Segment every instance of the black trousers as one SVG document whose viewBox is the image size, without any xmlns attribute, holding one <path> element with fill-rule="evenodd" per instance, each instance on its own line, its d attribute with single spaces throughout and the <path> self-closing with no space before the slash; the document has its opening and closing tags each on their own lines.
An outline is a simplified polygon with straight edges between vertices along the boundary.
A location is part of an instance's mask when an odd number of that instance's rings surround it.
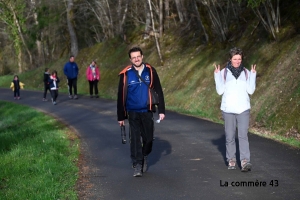
<svg viewBox="0 0 300 200">
<path fill-rule="evenodd" d="M 93 80 L 95 81 L 89 81 L 89 87 L 90 95 L 93 95 L 93 91 L 94 89 L 95 95 L 98 95 L 98 80 Z"/>
<path fill-rule="evenodd" d="M 73 87 L 74 91 L 74 95 L 77 95 L 77 78 L 72 78 L 74 79 L 68 79 L 68 85 L 69 95 L 72 95 L 73 94 L 72 89 Z"/>
<path fill-rule="evenodd" d="M 15 89 L 14 92 L 14 97 L 20 97 L 20 89 Z"/>
<path fill-rule="evenodd" d="M 49 84 L 44 84 L 44 91 L 43 98 L 47 99 L 46 98 L 47 92 L 49 89 L 49 93 L 51 93 L 50 89 Z"/>
<path fill-rule="evenodd" d="M 50 90 L 51 95 L 54 103 L 55 101 L 56 103 L 56 100 L 58 96 L 58 90 Z"/>
<path fill-rule="evenodd" d="M 152 112 L 128 112 L 128 119 L 130 127 L 130 140 L 131 158 L 134 165 L 138 164 L 142 164 L 143 160 L 143 156 L 146 156 L 151 153 L 152 150 L 153 138 L 154 127 L 153 114 Z M 141 140 L 142 137 L 142 142 Z"/>
</svg>

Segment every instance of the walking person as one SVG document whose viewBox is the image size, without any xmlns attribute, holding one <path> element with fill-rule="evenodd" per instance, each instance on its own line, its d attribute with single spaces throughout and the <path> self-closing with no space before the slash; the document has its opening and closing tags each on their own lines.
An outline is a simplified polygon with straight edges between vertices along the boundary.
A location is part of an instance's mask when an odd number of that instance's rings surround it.
<svg viewBox="0 0 300 200">
<path fill-rule="evenodd" d="M 143 173 L 147 171 L 147 157 L 152 150 L 153 136 L 154 128 L 153 113 L 156 112 L 156 106 L 148 103 L 148 102 L 152 102 L 149 87 L 153 88 L 157 93 L 159 98 L 158 111 L 160 120 L 164 120 L 165 116 L 165 108 L 164 97 L 159 77 L 155 69 L 151 65 L 143 63 L 143 52 L 138 46 L 130 49 L 128 53 L 131 64 L 119 73 L 119 82 L 117 100 L 117 110 L 118 122 L 120 126 L 125 126 L 124 120 L 128 118 L 130 129 L 130 145 L 132 165 L 134 169 L 134 173 L 133 176 L 137 177 L 141 177 Z M 144 81 L 140 80 L 144 78 Z"/>
<path fill-rule="evenodd" d="M 77 92 L 77 78 L 79 70 L 79 69 L 75 61 L 74 62 L 75 58 L 73 55 L 69 57 L 69 62 L 66 63 L 64 67 L 64 73 L 67 78 L 68 83 L 69 97 L 71 99 L 78 99 Z M 73 95 L 73 88 L 74 90 L 74 98 Z"/>
<path fill-rule="evenodd" d="M 44 76 L 43 80 L 44 84 L 44 88 L 43 101 L 47 101 L 46 97 L 47 93 L 48 89 L 50 94 L 51 93 L 50 90 L 49 82 L 48 81 L 50 76 L 50 72 L 49 68 L 45 68 Z"/>
<path fill-rule="evenodd" d="M 221 108 L 224 121 L 226 141 L 226 156 L 228 163 L 228 169 L 236 169 L 236 165 L 237 161 L 236 156 L 236 145 L 235 141 L 236 127 L 238 131 L 239 152 L 240 152 L 241 171 L 244 172 L 250 171 L 252 166 L 250 162 L 250 151 L 248 138 L 248 134 L 250 114 L 250 100 L 249 96 L 254 93 L 256 85 L 256 65 L 251 65 L 251 71 L 247 70 L 242 64 L 243 57 L 243 53 L 241 49 L 235 47 L 230 50 L 230 60 L 224 69 L 220 70 L 220 65 L 215 65 L 214 77 L 216 86 L 217 93 L 222 96 Z"/>
<path fill-rule="evenodd" d="M 23 89 L 25 84 L 19 81 L 19 79 L 18 75 L 15 75 L 13 81 L 11 83 L 10 87 L 13 91 L 14 93 L 14 97 L 15 101 L 17 98 L 19 101 L 20 97 L 20 89 Z"/>
<path fill-rule="evenodd" d="M 51 74 L 48 80 L 50 86 L 50 90 L 52 98 L 52 102 L 54 106 L 55 105 L 57 104 L 56 102 L 58 95 L 58 91 L 59 87 L 58 84 L 60 81 L 57 75 L 57 71 L 54 70 Z"/>
<path fill-rule="evenodd" d="M 90 97 L 93 98 L 93 90 L 96 98 L 98 98 L 98 83 L 100 79 L 100 74 L 99 67 L 97 66 L 95 61 L 91 61 L 93 62 L 87 67 L 86 73 L 86 77 L 89 83 L 89 87 Z"/>
</svg>

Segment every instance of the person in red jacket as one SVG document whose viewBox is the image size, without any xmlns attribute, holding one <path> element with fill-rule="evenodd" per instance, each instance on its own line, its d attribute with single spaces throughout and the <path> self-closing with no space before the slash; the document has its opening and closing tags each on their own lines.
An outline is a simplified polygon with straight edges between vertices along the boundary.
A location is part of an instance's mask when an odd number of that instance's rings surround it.
<svg viewBox="0 0 300 200">
<path fill-rule="evenodd" d="M 87 67 L 86 73 L 86 77 L 89 83 L 89 87 L 90 97 L 93 98 L 93 90 L 95 93 L 95 97 L 98 98 L 98 83 L 100 79 L 100 74 L 99 67 L 97 66 L 95 61 L 91 61 L 93 62 Z"/>
</svg>

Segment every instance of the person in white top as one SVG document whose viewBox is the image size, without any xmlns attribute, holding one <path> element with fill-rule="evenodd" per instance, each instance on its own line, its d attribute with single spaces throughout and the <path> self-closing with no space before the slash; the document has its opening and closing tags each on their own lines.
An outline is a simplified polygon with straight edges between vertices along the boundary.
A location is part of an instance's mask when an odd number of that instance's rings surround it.
<svg viewBox="0 0 300 200">
<path fill-rule="evenodd" d="M 241 171 L 244 172 L 250 171 L 252 166 L 250 162 L 250 151 L 249 147 L 248 134 L 250 114 L 250 100 L 249 95 L 253 94 L 255 90 L 256 80 L 256 65 L 251 65 L 251 71 L 248 70 L 242 65 L 243 53 L 241 49 L 235 47 L 230 50 L 230 60 L 224 69 L 220 70 L 220 65 L 215 65 L 214 77 L 216 86 L 217 93 L 222 96 L 221 109 L 224 121 L 226 141 L 226 156 L 228 163 L 228 169 L 236 169 L 236 146 L 235 141 L 236 127 L 238 130 L 238 136 L 241 167 Z"/>
</svg>

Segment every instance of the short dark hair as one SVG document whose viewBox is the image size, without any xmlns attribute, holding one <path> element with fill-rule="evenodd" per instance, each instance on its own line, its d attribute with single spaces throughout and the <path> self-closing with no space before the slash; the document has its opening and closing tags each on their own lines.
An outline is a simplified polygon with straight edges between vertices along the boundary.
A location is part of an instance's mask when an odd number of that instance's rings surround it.
<svg viewBox="0 0 300 200">
<path fill-rule="evenodd" d="M 230 57 L 230 60 L 233 56 L 237 55 L 240 55 L 243 59 L 243 51 L 239 48 L 235 47 L 231 49 L 230 49 L 229 53 Z"/>
<path fill-rule="evenodd" d="M 57 76 L 57 71 L 55 70 L 53 70 L 51 74 L 51 75 L 56 74 Z"/>
<path fill-rule="evenodd" d="M 131 53 L 134 52 L 140 52 L 141 55 L 143 55 L 143 53 L 141 49 L 142 48 L 136 47 L 131 48 L 128 52 L 129 58 L 131 58 Z"/>
<path fill-rule="evenodd" d="M 74 55 L 70 55 L 69 59 L 71 59 L 72 57 L 76 57 Z"/>
<path fill-rule="evenodd" d="M 49 69 L 50 68 L 45 68 L 45 72 L 47 72 Z"/>
</svg>

